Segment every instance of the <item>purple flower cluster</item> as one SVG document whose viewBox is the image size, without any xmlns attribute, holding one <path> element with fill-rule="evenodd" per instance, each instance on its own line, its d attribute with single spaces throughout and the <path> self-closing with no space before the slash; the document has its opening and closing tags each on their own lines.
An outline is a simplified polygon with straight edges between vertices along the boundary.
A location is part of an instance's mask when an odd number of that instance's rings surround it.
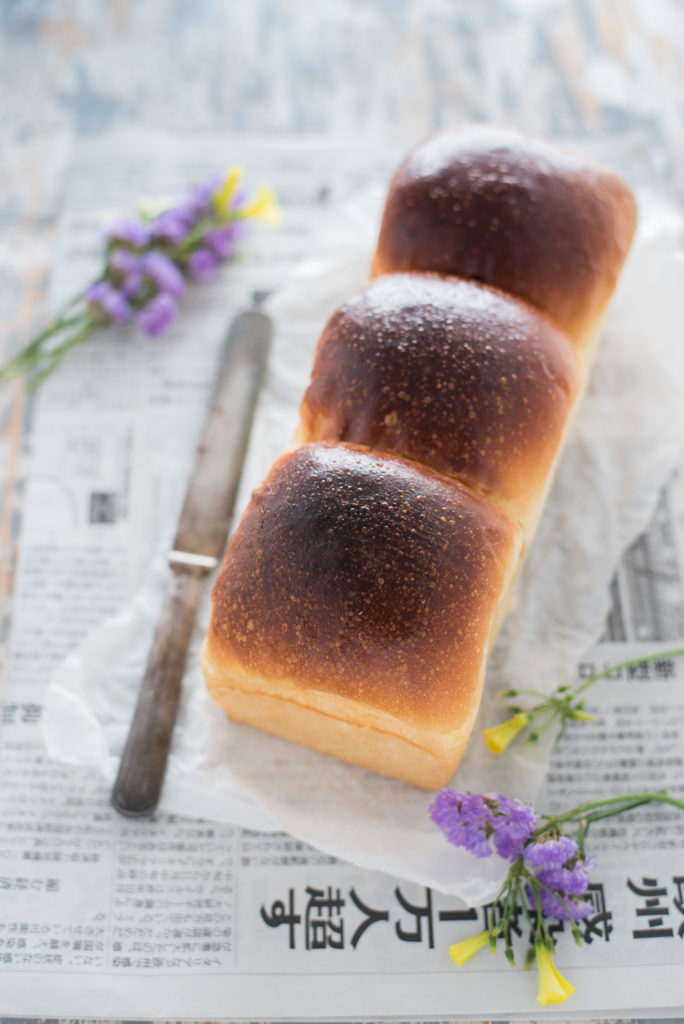
<svg viewBox="0 0 684 1024">
<path fill-rule="evenodd" d="M 534 877 L 538 884 L 535 888 L 544 914 L 566 920 L 580 920 L 591 914 L 593 910 L 591 903 L 581 898 L 586 895 L 589 883 L 589 873 L 596 863 L 595 857 L 581 859 L 576 841 L 565 835 L 556 835 L 546 839 L 543 835 L 523 849 L 524 859 L 535 868 Z M 534 892 L 529 891 L 530 900 L 534 900 Z"/>
<path fill-rule="evenodd" d="M 595 866 L 596 860 L 593 856 L 582 860 L 576 852 L 567 862 L 573 866 L 547 867 L 542 868 L 535 873 L 535 877 L 542 887 L 540 891 L 540 900 L 544 914 L 566 920 L 572 919 L 577 920 L 587 917 L 593 912 L 592 903 L 580 898 L 586 895 L 589 883 L 589 873 Z"/>
<path fill-rule="evenodd" d="M 90 311 L 100 323 L 118 325 L 132 319 L 149 335 L 154 336 L 163 332 L 177 317 L 178 300 L 184 291 L 186 277 L 206 284 L 216 278 L 220 264 L 232 257 L 246 226 L 242 220 L 225 220 L 217 216 L 212 198 L 221 184 L 221 177 L 213 177 L 180 199 L 174 206 L 164 210 L 148 222 L 129 217 L 123 218 L 110 225 L 106 233 L 108 247 L 106 264 L 102 279 L 90 288 L 86 296 Z M 245 195 L 237 192 L 230 204 L 230 210 L 238 210 Z"/>
<path fill-rule="evenodd" d="M 524 845 L 530 838 L 536 826 L 537 818 L 532 808 L 518 800 L 506 798 L 498 794 L 484 794 L 463 793 L 442 789 L 430 807 L 431 818 L 453 845 L 462 846 L 478 857 L 486 857 L 492 854 L 492 842 L 497 853 L 511 862 L 518 858 Z"/>
<path fill-rule="evenodd" d="M 109 322 L 117 325 L 123 323 L 129 318 L 131 310 L 125 294 L 115 288 L 105 280 L 101 280 L 90 287 L 86 293 L 86 299 L 89 305 L 100 311 L 103 317 Z"/>
<path fill-rule="evenodd" d="M 463 847 L 478 857 L 489 857 L 494 851 L 512 864 L 521 858 L 529 883 L 528 896 L 533 906 L 539 900 L 544 914 L 563 919 L 581 919 L 592 912 L 591 904 L 581 899 L 588 890 L 589 872 L 595 865 L 595 858 L 581 859 L 576 841 L 556 830 L 536 834 L 539 819 L 532 807 L 520 801 L 497 794 L 482 794 L 464 793 L 443 789 L 437 795 L 430 807 L 430 816 L 451 844 Z"/>
</svg>

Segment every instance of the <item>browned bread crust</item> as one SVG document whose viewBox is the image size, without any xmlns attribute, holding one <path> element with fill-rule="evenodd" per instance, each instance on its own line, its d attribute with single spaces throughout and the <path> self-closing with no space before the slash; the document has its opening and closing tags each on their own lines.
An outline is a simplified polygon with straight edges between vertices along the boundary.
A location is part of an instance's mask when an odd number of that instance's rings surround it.
<svg viewBox="0 0 684 1024">
<path fill-rule="evenodd" d="M 213 612 L 203 660 L 216 665 L 238 690 L 277 693 L 305 706 L 313 695 L 332 695 L 355 705 L 362 721 L 381 714 L 385 731 L 397 731 L 391 720 L 441 733 L 471 723 L 478 705 L 485 658 L 502 593 L 514 570 L 519 548 L 519 531 L 510 518 L 465 487 L 404 460 L 365 452 L 349 445 L 309 445 L 279 458 L 253 497 L 232 540 L 213 592 Z"/>
<path fill-rule="evenodd" d="M 475 125 L 465 129 L 444 131 L 419 145 L 398 169 L 390 185 L 373 268 L 374 275 L 399 271 L 435 271 L 485 282 L 523 299 L 549 314 L 576 340 L 582 341 L 595 325 L 611 295 L 631 241 L 636 223 L 636 203 L 627 185 L 609 169 L 556 146 L 510 131 Z"/>
<path fill-rule="evenodd" d="M 399 169 L 390 189 L 374 265 L 374 274 L 386 274 L 335 314 L 322 335 L 295 442 L 324 441 L 299 447 L 278 460 L 253 498 L 229 546 L 213 594 L 212 622 L 201 655 L 209 691 L 231 717 L 347 761 L 431 789 L 449 780 L 463 752 L 477 713 L 488 650 L 507 605 L 509 587 L 532 537 L 562 441 L 593 357 L 599 322 L 635 229 L 635 207 L 629 188 L 607 169 L 515 133 L 480 128 L 443 134 L 419 147 Z"/>
<path fill-rule="evenodd" d="M 345 441 L 404 456 L 458 479 L 487 494 L 525 524 L 532 519 L 561 442 L 582 378 L 582 368 L 570 340 L 548 318 L 525 304 L 491 288 L 459 279 L 417 274 L 381 276 L 332 315 L 319 340 L 311 381 L 301 406 L 300 441 Z"/>
</svg>

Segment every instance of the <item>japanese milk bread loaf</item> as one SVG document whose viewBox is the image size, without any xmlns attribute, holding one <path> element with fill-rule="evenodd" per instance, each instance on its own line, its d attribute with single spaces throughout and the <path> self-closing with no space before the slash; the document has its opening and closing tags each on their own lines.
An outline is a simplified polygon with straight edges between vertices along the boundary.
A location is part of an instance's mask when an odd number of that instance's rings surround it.
<svg viewBox="0 0 684 1024">
<path fill-rule="evenodd" d="M 295 439 L 254 494 L 229 544 L 212 596 L 212 618 L 201 656 L 209 692 L 232 718 L 350 762 L 425 788 L 437 788 L 451 778 L 468 740 L 479 706 L 486 662 L 515 577 L 533 538 L 561 449 L 588 377 L 604 312 L 635 231 L 636 209 L 631 191 L 613 171 L 555 146 L 508 131 L 481 127 L 443 132 L 418 146 L 400 166 L 390 184 L 369 284 L 331 316 L 320 337 Z"/>
</svg>

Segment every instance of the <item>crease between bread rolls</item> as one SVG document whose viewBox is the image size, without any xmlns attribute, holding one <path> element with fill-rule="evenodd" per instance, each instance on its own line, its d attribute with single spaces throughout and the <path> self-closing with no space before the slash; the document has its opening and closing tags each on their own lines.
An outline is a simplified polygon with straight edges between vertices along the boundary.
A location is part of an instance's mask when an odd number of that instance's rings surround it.
<svg viewBox="0 0 684 1024">
<path fill-rule="evenodd" d="M 537 525 L 572 418 L 585 391 L 603 314 L 635 229 L 635 205 L 628 188 L 612 171 L 545 143 L 495 128 L 445 132 L 415 149 L 396 173 L 388 194 L 370 283 L 335 312 L 322 331 L 294 440 L 255 492 L 230 543 L 212 594 L 212 616 L 201 659 L 209 691 L 231 717 L 357 765 L 430 789 L 446 783 L 456 768 L 475 722 L 489 653 Z"/>
</svg>

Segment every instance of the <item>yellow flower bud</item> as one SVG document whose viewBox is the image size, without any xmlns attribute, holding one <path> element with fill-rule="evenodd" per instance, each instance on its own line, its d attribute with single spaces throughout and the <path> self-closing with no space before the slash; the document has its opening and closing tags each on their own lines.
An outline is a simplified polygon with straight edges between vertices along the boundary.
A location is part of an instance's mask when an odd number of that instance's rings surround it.
<svg viewBox="0 0 684 1024">
<path fill-rule="evenodd" d="M 535 951 L 539 973 L 539 988 L 537 1000 L 541 1005 L 547 1005 L 560 1003 L 566 1000 L 574 992 L 574 988 L 558 971 L 553 963 L 550 953 L 544 944 L 538 943 L 535 947 Z"/>
<path fill-rule="evenodd" d="M 452 958 L 458 965 L 462 965 L 480 950 L 489 944 L 489 931 L 483 931 L 460 942 L 449 946 L 449 952 Z"/>
<path fill-rule="evenodd" d="M 531 716 L 525 712 L 519 712 L 512 718 L 497 726 L 491 727 L 483 731 L 483 736 L 488 747 L 494 754 L 501 754 L 518 734 L 529 722 Z"/>
<path fill-rule="evenodd" d="M 218 189 L 214 194 L 214 203 L 220 215 L 227 215 L 230 202 L 235 193 L 239 183 L 243 175 L 243 169 L 238 166 L 233 166 L 228 169 L 224 180 Z"/>
<path fill-rule="evenodd" d="M 273 190 L 267 187 L 261 187 L 252 201 L 248 204 L 240 208 L 238 212 L 239 216 L 244 218 L 253 217 L 261 219 L 267 223 L 277 227 L 281 220 L 281 213 L 277 198 Z"/>
</svg>

